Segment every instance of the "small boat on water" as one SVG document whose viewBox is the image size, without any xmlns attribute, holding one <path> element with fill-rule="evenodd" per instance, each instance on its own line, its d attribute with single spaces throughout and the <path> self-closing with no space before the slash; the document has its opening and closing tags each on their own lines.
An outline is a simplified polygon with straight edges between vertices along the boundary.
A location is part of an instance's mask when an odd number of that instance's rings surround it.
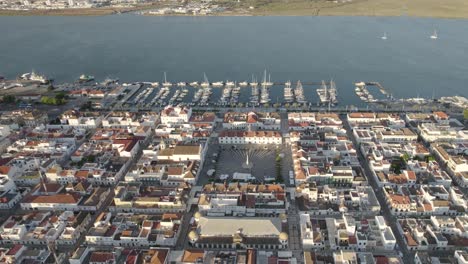
<svg viewBox="0 0 468 264">
<path fill-rule="evenodd" d="M 224 83 L 220 81 L 218 82 L 214 82 L 211 84 L 215 87 L 221 87 L 225 84 Z"/>
<path fill-rule="evenodd" d="M 253 74 L 252 76 L 252 81 L 248 84 L 251 86 L 258 86 L 258 82 L 257 82 L 256 78 L 254 78 Z"/>
<path fill-rule="evenodd" d="M 435 29 L 433 33 L 430 37 L 430 38 L 436 40 L 434 39 L 438 39 L 437 31 Z"/>
<path fill-rule="evenodd" d="M 38 74 L 33 71 L 30 73 L 26 73 L 22 74 L 19 78 L 23 80 L 36 81 L 41 83 L 42 84 L 46 84 L 52 81 L 50 79 L 43 75 Z"/>
<path fill-rule="evenodd" d="M 248 85 L 248 82 L 244 81 L 242 82 L 241 83 L 240 81 L 239 86 L 243 86 L 244 87 Z"/>
<path fill-rule="evenodd" d="M 380 38 L 383 40 L 387 40 L 387 36 L 386 31 L 383 36 Z"/>
<path fill-rule="evenodd" d="M 177 85 L 179 87 L 185 87 L 186 86 L 186 82 L 178 82 Z"/>
<path fill-rule="evenodd" d="M 335 84 L 333 80 L 331 80 L 330 83 L 330 87 L 328 88 L 324 80 L 322 83 L 321 87 L 317 89 L 317 93 L 319 97 L 321 106 L 322 105 L 335 105 L 337 102 L 337 93 Z"/>
<path fill-rule="evenodd" d="M 210 84 L 207 77 L 205 73 L 204 74 L 204 81 L 200 84 L 202 85 L 200 86 L 205 88 L 210 86 Z"/>
<path fill-rule="evenodd" d="M 232 81 L 226 81 L 226 86 L 233 86 L 236 84 Z"/>
<path fill-rule="evenodd" d="M 193 87 L 195 87 L 199 85 L 200 84 L 196 81 L 192 82 L 189 84 L 189 85 Z"/>
<path fill-rule="evenodd" d="M 305 98 L 303 87 L 299 79 L 296 85 L 296 88 L 294 90 L 295 99 L 297 103 L 305 103 L 307 102 Z"/>
<path fill-rule="evenodd" d="M 167 81 L 166 71 L 165 73 L 164 71 L 164 82 L 161 84 L 165 87 L 171 87 L 172 85 L 172 83 Z"/>
<path fill-rule="evenodd" d="M 289 81 L 285 83 L 284 94 L 284 99 L 286 103 L 290 103 L 294 101 L 294 94 L 293 90 L 291 86 L 291 82 Z"/>
<path fill-rule="evenodd" d="M 94 76 L 82 74 L 79 78 L 78 81 L 83 83 L 85 82 L 89 82 L 93 80 L 94 80 Z"/>
<path fill-rule="evenodd" d="M 267 73 L 265 69 L 264 73 L 264 77 L 263 80 L 261 84 L 263 85 L 261 86 L 271 86 L 275 83 L 271 82 L 271 77 L 270 73 L 267 81 L 266 73 Z"/>
</svg>

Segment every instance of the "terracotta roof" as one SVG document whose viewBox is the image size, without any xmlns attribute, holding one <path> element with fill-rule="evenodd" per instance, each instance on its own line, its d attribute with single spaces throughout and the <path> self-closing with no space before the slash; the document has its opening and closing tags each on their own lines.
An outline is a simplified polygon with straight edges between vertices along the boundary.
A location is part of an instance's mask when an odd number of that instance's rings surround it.
<svg viewBox="0 0 468 264">
<path fill-rule="evenodd" d="M 168 170 L 168 175 L 182 175 L 183 171 L 184 171 L 182 167 L 169 167 Z"/>
<path fill-rule="evenodd" d="M 27 203 L 46 203 L 67 204 L 77 204 L 81 197 L 78 193 L 74 193 L 72 194 L 59 194 L 48 196 L 31 196 L 25 199 L 24 202 Z"/>
<path fill-rule="evenodd" d="M 414 171 L 407 171 L 407 175 L 410 180 L 416 180 L 416 175 Z"/>
<path fill-rule="evenodd" d="M 398 194 L 390 194 L 389 196 L 392 202 L 398 204 L 410 204 L 410 198 L 407 196 L 402 195 Z"/>
<path fill-rule="evenodd" d="M 155 264 L 164 264 L 166 260 L 168 254 L 168 250 L 164 249 L 150 249 L 147 254 L 144 258 L 144 262 L 142 263 Z M 150 259 L 148 262 L 146 256 L 150 257 Z"/>
<path fill-rule="evenodd" d="M 197 260 L 203 259 L 204 255 L 204 250 L 185 250 L 182 257 L 182 262 L 197 262 Z"/>
<path fill-rule="evenodd" d="M 89 261 L 92 262 L 98 262 L 98 263 L 102 262 L 106 262 L 112 260 L 114 260 L 114 254 L 110 252 L 92 252 Z"/>
<path fill-rule="evenodd" d="M 42 193 L 43 192 L 51 193 L 55 193 L 62 189 L 62 185 L 61 185 L 57 183 L 47 183 L 43 184 L 39 184 L 39 186 L 38 191 Z"/>
<path fill-rule="evenodd" d="M 350 112 L 349 117 L 354 118 L 373 118 L 376 116 L 372 113 L 351 113 Z"/>
<path fill-rule="evenodd" d="M 9 172 L 11 168 L 10 166 L 0 166 L 0 174 L 2 174 L 7 175 Z"/>
<path fill-rule="evenodd" d="M 22 247 L 23 249 L 23 245 L 15 245 L 5 254 L 8 255 L 16 255 L 14 254 L 18 253 L 19 249 L 20 251 Z"/>
<path fill-rule="evenodd" d="M 308 171 L 309 175 L 317 175 L 319 171 L 317 167 L 310 166 L 309 168 L 308 166 Z"/>
<path fill-rule="evenodd" d="M 248 113 L 247 119 L 247 123 L 254 123 L 258 122 L 258 116 L 253 112 L 249 112 L 251 113 Z"/>
<path fill-rule="evenodd" d="M 295 171 L 295 178 L 298 179 L 306 179 L 306 177 L 303 170 L 301 169 L 299 169 Z"/>
<path fill-rule="evenodd" d="M 176 145 L 174 148 L 173 155 L 191 155 L 198 154 L 200 151 L 200 145 Z"/>
<path fill-rule="evenodd" d="M 407 233 L 405 233 L 405 235 L 407 242 L 408 246 L 417 246 L 418 244 L 415 240 L 411 234 Z"/>
<path fill-rule="evenodd" d="M 75 174 L 75 177 L 80 178 L 84 178 L 84 179 L 88 178 L 89 172 L 88 170 L 79 170 L 81 171 L 77 171 Z"/>
<path fill-rule="evenodd" d="M 427 203 L 425 203 L 424 206 L 424 211 L 432 211 L 433 209 L 431 204 Z"/>
<path fill-rule="evenodd" d="M 432 113 L 440 119 L 447 119 L 449 118 L 447 114 L 445 112 L 439 111 L 435 111 L 437 112 Z"/>
</svg>

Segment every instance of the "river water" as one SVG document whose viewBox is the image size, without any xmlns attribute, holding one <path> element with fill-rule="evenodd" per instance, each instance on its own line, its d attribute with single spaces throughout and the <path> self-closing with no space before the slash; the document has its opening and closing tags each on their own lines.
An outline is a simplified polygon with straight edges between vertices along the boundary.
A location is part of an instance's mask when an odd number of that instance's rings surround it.
<svg viewBox="0 0 468 264">
<path fill-rule="evenodd" d="M 468 96 L 468 20 L 430 19 L 402 17 L 173 17 L 156 17 L 127 14 L 97 17 L 0 17 L 0 75 L 10 78 L 33 69 L 59 81 L 74 81 L 83 73 L 93 75 L 99 80 L 109 77 L 117 77 L 124 81 L 162 81 L 164 71 L 170 81 L 201 81 L 205 72 L 210 81 L 250 80 L 254 74 L 260 81 L 266 68 L 273 82 L 293 81 L 314 82 L 333 79 L 338 89 L 340 104 L 359 104 L 359 99 L 354 93 L 354 81 L 378 81 L 396 97 L 425 97 L 455 95 Z M 308 100 L 316 101 L 315 86 L 304 86 Z M 283 96 L 283 86 L 276 86 L 271 89 L 271 99 Z M 436 28 L 439 37 L 436 41 L 429 38 Z M 387 41 L 380 38 L 385 32 L 388 37 Z"/>
</svg>

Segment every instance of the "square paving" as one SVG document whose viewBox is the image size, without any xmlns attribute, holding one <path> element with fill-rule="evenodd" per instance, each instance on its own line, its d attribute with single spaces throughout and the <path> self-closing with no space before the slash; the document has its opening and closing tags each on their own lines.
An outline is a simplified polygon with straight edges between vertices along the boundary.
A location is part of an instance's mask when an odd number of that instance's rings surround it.
<svg viewBox="0 0 468 264">
<path fill-rule="evenodd" d="M 275 178 L 276 176 L 275 162 L 276 156 L 276 146 L 258 145 L 220 145 L 221 147 L 216 168 L 216 179 L 225 174 L 229 175 L 228 181 L 232 180 L 233 173 L 237 172 L 242 173 L 249 173 L 258 180 L 256 181 L 263 182 L 266 177 Z M 247 156 L 248 158 L 248 164 L 247 161 Z"/>
</svg>

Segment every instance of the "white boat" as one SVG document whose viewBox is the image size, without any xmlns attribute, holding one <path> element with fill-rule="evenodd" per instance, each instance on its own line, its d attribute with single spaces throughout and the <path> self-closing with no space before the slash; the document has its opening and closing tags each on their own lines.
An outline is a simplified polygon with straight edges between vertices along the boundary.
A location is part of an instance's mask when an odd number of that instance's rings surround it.
<svg viewBox="0 0 468 264">
<path fill-rule="evenodd" d="M 226 86 L 234 86 L 235 84 L 235 83 L 231 81 L 227 81 L 226 84 Z"/>
<path fill-rule="evenodd" d="M 240 81 L 239 86 L 247 86 L 248 84 L 248 82 L 244 81 L 242 82 L 241 83 Z"/>
<path fill-rule="evenodd" d="M 435 29 L 434 32 L 430 37 L 432 39 L 438 39 L 437 31 Z"/>
<path fill-rule="evenodd" d="M 294 94 L 293 90 L 291 86 L 291 82 L 289 81 L 285 83 L 286 87 L 284 89 L 284 98 L 285 102 L 290 103 L 294 101 Z"/>
<path fill-rule="evenodd" d="M 37 81 L 43 84 L 49 83 L 50 81 L 50 79 L 49 79 L 43 75 L 39 75 L 33 71 L 30 73 L 25 73 L 20 76 L 20 79 L 33 81 Z"/>
<path fill-rule="evenodd" d="M 200 86 L 205 88 L 210 86 L 210 84 L 205 73 L 204 74 L 204 81 L 200 84 L 202 85 Z"/>
<path fill-rule="evenodd" d="M 80 74 L 79 81 L 82 82 L 88 82 L 94 80 L 94 76 L 82 74 L 81 76 Z"/>
<path fill-rule="evenodd" d="M 305 103 L 307 102 L 304 95 L 304 92 L 302 84 L 300 81 L 299 79 L 296 85 L 296 89 L 295 87 L 294 92 L 295 98 L 297 103 Z"/>
<path fill-rule="evenodd" d="M 218 82 L 214 82 L 211 84 L 215 87 L 220 87 L 224 85 L 224 83 L 220 81 Z"/>
<path fill-rule="evenodd" d="M 177 86 L 181 87 L 185 87 L 186 86 L 186 82 L 179 82 L 178 81 Z"/>
<path fill-rule="evenodd" d="M 270 81 L 271 77 L 270 74 L 268 79 L 267 81 L 266 74 L 266 68 L 264 72 L 264 77 L 262 82 L 261 85 L 264 86 L 272 86 L 273 84 L 274 83 Z"/>
<path fill-rule="evenodd" d="M 155 87 L 159 86 L 159 82 L 153 82 L 150 84 L 154 87 Z"/>
<path fill-rule="evenodd" d="M 322 83 L 321 87 L 317 89 L 317 96 L 318 94 L 320 100 L 320 104 L 325 105 L 333 105 L 337 103 L 336 94 L 337 96 L 335 83 L 332 79 L 330 82 L 330 87 L 329 89 L 323 80 Z"/>
<path fill-rule="evenodd" d="M 195 87 L 199 85 L 199 84 L 196 80 L 195 82 L 191 82 L 189 85 L 193 87 Z"/>
<path fill-rule="evenodd" d="M 380 38 L 383 40 L 387 40 L 387 36 L 386 31 L 383 36 Z"/>
<path fill-rule="evenodd" d="M 165 87 L 171 87 L 172 85 L 173 84 L 167 81 L 166 72 L 164 72 L 164 82 L 161 84 Z"/>
</svg>

